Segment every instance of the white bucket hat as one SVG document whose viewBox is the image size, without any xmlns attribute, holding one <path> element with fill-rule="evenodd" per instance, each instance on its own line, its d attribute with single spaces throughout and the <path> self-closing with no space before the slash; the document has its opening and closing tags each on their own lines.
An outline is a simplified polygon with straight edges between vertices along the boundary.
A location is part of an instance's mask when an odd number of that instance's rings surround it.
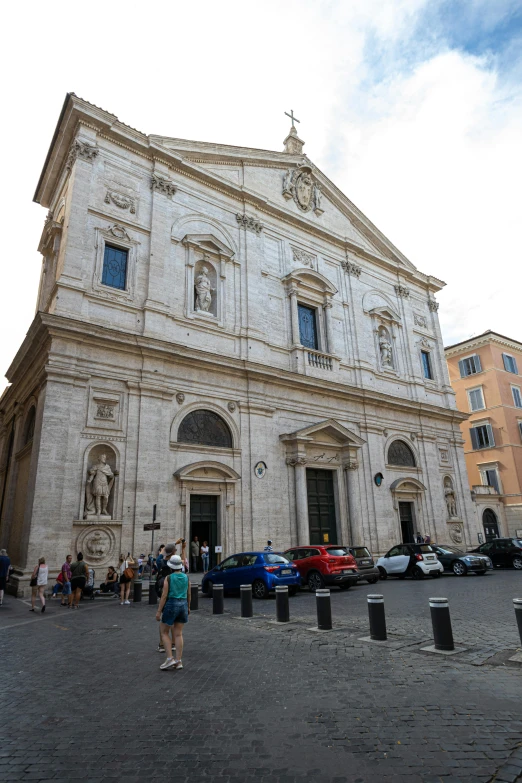
<svg viewBox="0 0 522 783">
<path fill-rule="evenodd" d="M 177 555 L 173 555 L 167 562 L 168 567 L 175 571 L 181 571 L 183 566 L 181 557 Z"/>
</svg>

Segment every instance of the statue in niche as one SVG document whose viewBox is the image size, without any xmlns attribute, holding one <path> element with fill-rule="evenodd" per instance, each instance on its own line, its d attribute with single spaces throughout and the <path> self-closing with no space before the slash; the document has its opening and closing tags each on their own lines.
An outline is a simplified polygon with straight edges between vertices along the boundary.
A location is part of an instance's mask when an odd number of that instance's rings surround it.
<svg viewBox="0 0 522 783">
<path fill-rule="evenodd" d="M 450 519 L 454 518 L 458 518 L 455 493 L 451 481 L 448 477 L 444 483 L 444 492 L 448 515 Z"/>
<path fill-rule="evenodd" d="M 201 312 L 208 313 L 212 303 L 212 292 L 216 291 L 211 287 L 211 283 L 208 274 L 208 269 L 205 265 L 198 275 L 195 282 L 196 300 L 196 311 Z"/>
<path fill-rule="evenodd" d="M 381 358 L 381 362 L 382 366 L 393 368 L 392 346 L 389 340 L 386 332 L 382 331 L 379 336 L 379 345 Z"/>
<path fill-rule="evenodd" d="M 117 472 L 113 473 L 112 469 L 107 463 L 107 454 L 102 454 L 97 462 L 89 468 L 85 489 L 86 497 L 86 501 L 84 517 L 87 519 L 92 516 L 111 518 L 107 510 L 108 502 Z"/>
</svg>

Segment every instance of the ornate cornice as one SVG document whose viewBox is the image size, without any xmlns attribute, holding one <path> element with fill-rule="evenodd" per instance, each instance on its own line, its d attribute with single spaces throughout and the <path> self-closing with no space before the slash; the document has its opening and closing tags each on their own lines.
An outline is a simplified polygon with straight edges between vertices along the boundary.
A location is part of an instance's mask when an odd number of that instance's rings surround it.
<svg viewBox="0 0 522 783">
<path fill-rule="evenodd" d="M 262 223 L 258 221 L 252 216 L 247 216 L 246 214 L 236 213 L 236 219 L 239 225 L 244 228 L 254 231 L 258 235 L 260 234 L 264 227 Z"/>
</svg>

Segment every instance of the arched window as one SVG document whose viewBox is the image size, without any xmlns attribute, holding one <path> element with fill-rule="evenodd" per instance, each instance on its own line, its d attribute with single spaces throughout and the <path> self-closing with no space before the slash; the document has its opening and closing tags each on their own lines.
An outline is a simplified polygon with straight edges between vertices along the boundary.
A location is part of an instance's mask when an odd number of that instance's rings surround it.
<svg viewBox="0 0 522 783">
<path fill-rule="evenodd" d="M 24 434 L 24 445 L 28 444 L 29 442 L 33 440 L 35 427 L 36 410 L 34 406 L 33 406 L 30 411 L 26 420 Z"/>
<path fill-rule="evenodd" d="M 409 446 L 402 440 L 393 441 L 388 450 L 388 464 L 391 465 L 405 467 L 415 467 L 415 457 L 413 452 Z"/>
<path fill-rule="evenodd" d="M 197 410 L 188 414 L 183 420 L 179 428 L 177 440 L 178 442 L 220 447 L 225 448 L 232 448 L 232 438 L 230 430 L 228 426 L 220 416 L 212 411 L 206 410 Z"/>
</svg>

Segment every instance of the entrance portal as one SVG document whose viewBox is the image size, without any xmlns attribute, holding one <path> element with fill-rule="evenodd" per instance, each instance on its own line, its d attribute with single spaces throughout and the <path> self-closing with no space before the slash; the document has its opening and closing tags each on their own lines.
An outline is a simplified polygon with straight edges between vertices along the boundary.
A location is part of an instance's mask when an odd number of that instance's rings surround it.
<svg viewBox="0 0 522 783">
<path fill-rule="evenodd" d="M 209 568 L 211 568 L 216 564 L 214 548 L 218 543 L 217 536 L 217 506 L 218 496 L 212 495 L 201 495 L 191 494 L 190 499 L 190 543 L 196 535 L 201 546 L 206 539 L 210 549 L 210 561 Z M 202 570 L 202 562 L 200 558 L 198 562 L 198 570 Z M 188 551 L 190 558 L 190 545 Z"/>
<path fill-rule="evenodd" d="M 414 532 L 414 522 L 413 503 L 401 501 L 399 504 L 399 511 L 401 527 L 402 541 L 404 543 L 410 543 L 415 541 Z"/>
<path fill-rule="evenodd" d="M 486 543 L 500 537 L 498 521 L 495 513 L 490 509 L 488 508 L 484 510 L 482 519 Z"/>
<path fill-rule="evenodd" d="M 306 468 L 307 485 L 310 544 L 337 544 L 337 533 L 333 479 L 333 471 L 312 469 Z"/>
</svg>

